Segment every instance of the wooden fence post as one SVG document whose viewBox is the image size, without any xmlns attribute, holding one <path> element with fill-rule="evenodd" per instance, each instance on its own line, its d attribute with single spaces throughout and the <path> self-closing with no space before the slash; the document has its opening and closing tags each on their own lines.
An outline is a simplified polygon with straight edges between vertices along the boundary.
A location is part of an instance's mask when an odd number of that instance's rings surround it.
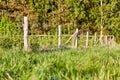
<svg viewBox="0 0 120 80">
<path fill-rule="evenodd" d="M 101 47 L 103 44 L 103 37 L 102 32 L 101 30 L 100 38 L 99 39 Z"/>
<path fill-rule="evenodd" d="M 105 37 L 105 45 L 107 46 L 108 45 L 107 34 Z"/>
<path fill-rule="evenodd" d="M 96 46 L 96 34 L 95 32 L 94 39 L 94 46 Z"/>
<path fill-rule="evenodd" d="M 88 33 L 87 31 L 86 38 L 86 49 L 88 46 Z"/>
<path fill-rule="evenodd" d="M 78 48 L 78 27 L 76 30 L 75 41 L 75 48 Z"/>
<path fill-rule="evenodd" d="M 116 42 L 115 41 L 115 37 L 113 35 L 112 42 L 112 46 L 113 46 L 117 45 L 115 44 Z"/>
<path fill-rule="evenodd" d="M 58 48 L 62 47 L 61 46 L 61 25 L 59 25 L 58 28 Z"/>
<path fill-rule="evenodd" d="M 28 17 L 24 17 L 24 50 L 27 51 L 28 51 Z"/>
</svg>

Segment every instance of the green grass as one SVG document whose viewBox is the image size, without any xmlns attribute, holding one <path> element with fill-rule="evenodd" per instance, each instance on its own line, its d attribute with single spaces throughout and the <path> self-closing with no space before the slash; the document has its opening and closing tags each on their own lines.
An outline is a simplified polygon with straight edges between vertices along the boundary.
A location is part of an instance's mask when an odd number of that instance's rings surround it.
<svg viewBox="0 0 120 80">
<path fill-rule="evenodd" d="M 97 47 L 85 49 L 79 49 L 61 50 L 53 52 L 46 52 L 42 53 L 40 52 L 36 53 L 32 52 L 26 52 L 14 49 L 10 50 L 8 50 L 0 49 L 0 80 L 120 80 L 120 46 L 118 46 L 113 48 Z"/>
</svg>

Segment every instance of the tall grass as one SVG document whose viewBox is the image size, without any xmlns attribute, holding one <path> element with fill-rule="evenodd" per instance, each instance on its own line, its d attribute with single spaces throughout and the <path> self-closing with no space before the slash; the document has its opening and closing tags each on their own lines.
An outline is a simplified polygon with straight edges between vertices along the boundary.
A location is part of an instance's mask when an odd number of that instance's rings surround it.
<svg viewBox="0 0 120 80">
<path fill-rule="evenodd" d="M 83 49 L 76 49 L 64 50 L 60 50 L 53 52 L 38 52 L 38 53 L 19 51 L 21 50 L 16 50 L 10 49 L 12 50 L 6 50 L 0 49 L 0 80 L 42 80 L 120 80 L 120 46 L 113 48 L 105 48 L 103 47 Z"/>
</svg>

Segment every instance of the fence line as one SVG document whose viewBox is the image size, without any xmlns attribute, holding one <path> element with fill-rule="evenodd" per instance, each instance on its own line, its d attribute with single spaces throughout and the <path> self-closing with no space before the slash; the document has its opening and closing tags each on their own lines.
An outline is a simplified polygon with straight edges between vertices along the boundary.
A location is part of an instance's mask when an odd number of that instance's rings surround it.
<svg viewBox="0 0 120 80">
<path fill-rule="evenodd" d="M 91 46 L 97 46 L 101 45 L 99 41 L 99 35 L 95 35 L 91 36 L 88 34 L 87 34 L 83 36 L 79 35 L 79 36 L 76 41 L 76 33 L 74 33 L 74 34 L 70 36 L 71 35 L 61 35 L 61 40 L 62 44 L 61 42 L 60 47 L 64 46 L 71 45 L 72 48 L 76 48 L 81 46 L 85 46 L 87 48 Z M 105 46 L 108 46 L 113 45 L 114 41 L 115 40 L 111 40 L 114 38 L 110 37 L 113 35 L 103 35 L 103 41 Z M 39 36 L 41 39 L 43 36 L 43 39 L 41 40 L 45 41 L 45 39 L 48 40 L 47 38 L 49 38 L 49 40 L 55 38 L 56 38 L 57 41 L 58 36 L 56 35 L 51 35 L 53 36 L 49 35 L 29 35 L 29 38 L 30 36 L 32 40 L 32 37 L 38 37 L 39 40 Z M 93 40 L 92 42 L 91 44 L 91 40 Z M 82 37 L 83 40 L 81 40 Z M 82 41 L 83 43 L 84 44 L 81 43 Z M 53 39 L 52 41 L 54 41 Z M 73 39 L 73 43 L 72 41 Z"/>
<path fill-rule="evenodd" d="M 24 17 L 24 50 L 27 51 L 28 51 L 28 36 L 32 36 L 45 37 L 50 37 L 48 36 L 54 37 L 54 36 L 58 37 L 58 48 L 61 48 L 62 44 L 61 45 L 62 39 L 61 37 L 66 36 L 64 37 L 70 36 L 70 38 L 67 38 L 69 39 L 65 42 L 64 46 L 67 45 L 68 41 L 69 43 L 72 38 L 74 39 L 72 45 L 73 48 L 78 48 L 78 44 L 80 40 L 79 39 L 81 36 L 77 33 L 79 32 L 78 28 L 76 28 L 76 32 L 72 35 L 61 35 L 61 25 L 58 26 L 58 35 L 28 35 L 28 17 Z M 85 46 L 86 48 L 89 47 L 89 38 L 93 38 L 93 42 L 94 40 L 93 45 L 94 46 L 98 45 L 97 44 L 97 40 L 98 38 L 98 43 L 99 41 L 100 45 L 102 45 L 101 42 L 100 38 L 101 40 L 101 36 L 100 34 L 97 38 L 96 32 L 94 35 L 89 35 L 88 31 L 85 36 L 84 34 L 83 36 L 81 37 L 86 38 L 85 41 Z M 115 39 L 113 35 L 104 35 L 106 36 L 102 35 L 102 43 L 103 41 L 106 43 L 104 44 L 108 46 L 109 45 L 115 45 Z M 17 36 L 19 36 L 18 34 Z M 103 39 L 104 37 L 104 40 Z"/>
<path fill-rule="evenodd" d="M 61 40 L 60 41 L 63 43 L 60 43 L 58 48 L 61 48 L 59 47 L 70 45 L 70 43 L 72 43 L 71 46 L 72 48 L 76 48 L 80 46 L 81 45 L 86 47 L 86 48 L 90 46 L 96 46 L 101 45 L 99 41 L 99 35 L 93 34 L 95 35 L 89 35 L 88 31 L 86 34 L 86 35 L 83 36 L 79 35 L 80 36 L 76 35 L 76 31 L 74 34 L 70 35 L 61 35 L 60 38 Z M 103 47 L 104 45 L 106 46 L 115 45 L 113 44 L 115 40 L 113 36 L 111 35 L 103 35 L 103 43 L 104 41 Z M 57 43 L 59 41 L 59 36 L 57 35 L 30 35 L 28 36 L 32 38 L 33 37 L 41 37 L 41 38 L 44 37 L 49 38 L 50 36 L 52 40 L 54 36 L 57 40 L 58 37 L 58 39 Z M 45 42 L 45 39 L 43 38 L 44 40 Z M 83 40 L 81 40 L 82 37 Z M 82 41 L 83 43 L 84 44 L 81 43 Z"/>
</svg>

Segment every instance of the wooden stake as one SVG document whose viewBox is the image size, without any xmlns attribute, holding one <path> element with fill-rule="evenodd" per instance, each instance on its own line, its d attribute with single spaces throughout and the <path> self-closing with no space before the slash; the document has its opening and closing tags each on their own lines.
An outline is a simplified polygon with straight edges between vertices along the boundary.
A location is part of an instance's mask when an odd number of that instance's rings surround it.
<svg viewBox="0 0 120 80">
<path fill-rule="evenodd" d="M 28 51 L 28 17 L 24 17 L 24 50 L 27 51 Z"/>
<path fill-rule="evenodd" d="M 107 46 L 108 45 L 107 34 L 105 37 L 105 45 Z"/>
<path fill-rule="evenodd" d="M 112 42 L 112 46 L 113 46 L 117 45 L 115 44 L 116 42 L 115 41 L 115 37 L 113 35 Z"/>
<path fill-rule="evenodd" d="M 61 25 L 59 25 L 58 28 L 58 48 L 60 48 L 61 44 Z"/>
<path fill-rule="evenodd" d="M 103 9 L 102 11 L 103 6 L 102 8 L 103 0 L 100 0 L 101 6 L 101 25 L 100 38 L 100 44 L 103 45 L 103 39 L 102 41 L 103 35 Z"/>
<path fill-rule="evenodd" d="M 87 31 L 86 38 L 86 49 L 88 46 L 88 33 Z"/>
<path fill-rule="evenodd" d="M 76 30 L 75 41 L 75 48 L 78 48 L 78 27 Z"/>
<path fill-rule="evenodd" d="M 100 39 L 100 45 L 103 45 L 103 39 L 102 41 L 103 36 L 102 31 L 101 29 L 100 37 L 99 41 Z"/>
<path fill-rule="evenodd" d="M 96 34 L 95 32 L 94 39 L 94 46 L 96 46 Z"/>
</svg>

